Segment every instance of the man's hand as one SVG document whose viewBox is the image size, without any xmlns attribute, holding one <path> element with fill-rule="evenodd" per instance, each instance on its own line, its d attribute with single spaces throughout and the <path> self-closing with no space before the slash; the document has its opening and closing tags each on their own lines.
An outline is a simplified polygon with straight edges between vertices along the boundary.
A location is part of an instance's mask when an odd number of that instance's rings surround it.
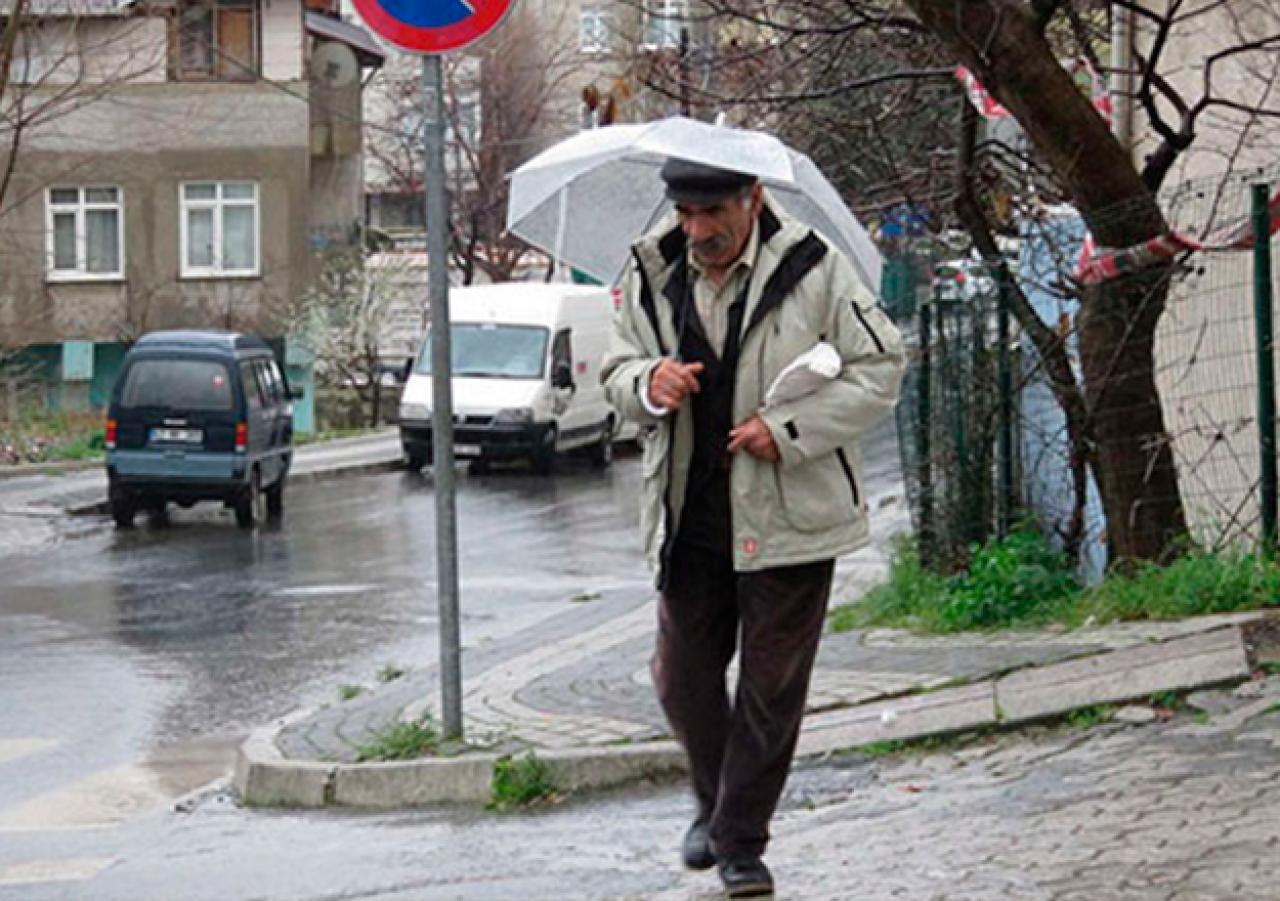
<svg viewBox="0 0 1280 901">
<path fill-rule="evenodd" d="M 648 389 L 649 400 L 656 406 L 675 411 L 681 406 L 688 394 L 699 392 L 700 386 L 697 377 L 704 369 L 703 363 L 685 364 L 671 358 L 664 358 L 652 372 Z"/>
<path fill-rule="evenodd" d="M 780 453 L 769 428 L 759 416 L 755 415 L 730 431 L 730 441 L 727 448 L 730 454 L 743 449 L 753 456 L 766 461 L 775 462 L 780 459 Z"/>
</svg>

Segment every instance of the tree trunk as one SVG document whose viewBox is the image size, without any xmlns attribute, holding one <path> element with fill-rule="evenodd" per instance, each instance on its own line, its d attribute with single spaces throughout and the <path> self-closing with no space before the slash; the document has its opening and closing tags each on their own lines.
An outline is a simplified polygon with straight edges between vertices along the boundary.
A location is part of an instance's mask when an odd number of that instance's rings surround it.
<svg viewBox="0 0 1280 901">
<path fill-rule="evenodd" d="M 1065 69 L 1038 28 L 1029 6 L 1019 0 L 993 0 L 959 3 L 954 0 L 906 0 L 921 22 L 946 44 L 1014 116 L 1074 202 L 1100 245 L 1127 248 L 1168 229 L 1157 203 L 1129 157 Z M 1150 282 L 1105 286 L 1084 297 L 1078 321 L 1086 402 L 1096 449 L 1097 473 L 1114 560 L 1167 559 L 1186 527 L 1173 459 L 1154 376 L 1153 340 L 1168 286 L 1153 291 Z"/>
<path fill-rule="evenodd" d="M 377 428 L 381 422 L 382 394 L 380 380 L 376 373 L 372 382 L 371 413 L 371 420 L 369 424 L 371 428 Z"/>
<path fill-rule="evenodd" d="M 1152 560 L 1167 562 L 1176 552 L 1186 529 L 1174 460 L 1155 381 L 1154 339 L 1156 322 L 1163 311 L 1168 289 L 1166 272 L 1154 277 L 1127 281 L 1087 292 L 1077 319 L 1086 397 L 1096 441 L 1096 473 L 1108 527 L 1108 541 L 1115 561 Z"/>
</svg>

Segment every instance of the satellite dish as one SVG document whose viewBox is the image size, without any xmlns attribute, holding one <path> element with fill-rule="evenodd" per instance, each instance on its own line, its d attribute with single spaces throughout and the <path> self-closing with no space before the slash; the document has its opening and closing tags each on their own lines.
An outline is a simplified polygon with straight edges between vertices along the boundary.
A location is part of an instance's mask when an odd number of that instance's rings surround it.
<svg viewBox="0 0 1280 901">
<path fill-rule="evenodd" d="M 347 45 L 336 42 L 323 42 L 312 53 L 311 71 L 315 80 L 331 89 L 340 88 L 352 83 L 359 75 L 359 66 L 355 54 Z"/>
</svg>

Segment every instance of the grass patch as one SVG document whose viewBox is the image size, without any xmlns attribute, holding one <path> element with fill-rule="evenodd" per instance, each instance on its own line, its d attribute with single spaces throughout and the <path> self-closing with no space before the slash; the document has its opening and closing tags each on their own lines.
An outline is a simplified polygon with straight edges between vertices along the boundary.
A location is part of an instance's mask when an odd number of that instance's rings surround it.
<svg viewBox="0 0 1280 901">
<path fill-rule="evenodd" d="M 425 716 L 417 721 L 396 723 L 375 734 L 369 742 L 356 748 L 358 762 L 404 760 L 436 755 L 439 751 L 441 738 L 439 732 L 429 718 Z"/>
<path fill-rule="evenodd" d="M 394 664 L 388 663 L 377 673 L 377 678 L 380 683 L 388 683 L 396 680 L 402 677 L 405 673 L 404 669 Z"/>
<path fill-rule="evenodd" d="M 339 696 L 342 701 L 348 701 L 353 699 L 360 695 L 363 690 L 361 686 L 352 684 L 344 684 L 338 690 Z"/>
<path fill-rule="evenodd" d="M 889 756 L 899 753 L 907 747 L 906 742 L 899 740 L 880 740 L 863 745 L 855 750 L 862 755 L 875 758 Z"/>
<path fill-rule="evenodd" d="M 361 427 L 357 428 L 330 428 L 303 435 L 295 435 L 294 445 L 305 445 L 374 434 L 380 429 L 369 427 Z"/>
<path fill-rule="evenodd" d="M 0 464 L 40 463 L 70 460 L 88 460 L 101 458 L 105 450 L 104 414 L 96 412 L 39 411 L 26 414 L 15 422 L 6 422 L 0 425 Z"/>
<path fill-rule="evenodd" d="M 1108 705 L 1095 705 L 1088 707 L 1080 708 L 1067 713 L 1064 719 L 1067 725 L 1077 729 L 1089 729 L 1110 721 L 1114 714 L 1114 708 Z"/>
<path fill-rule="evenodd" d="M 503 756 L 495 762 L 491 784 L 491 798 L 487 806 L 490 810 L 505 811 L 518 807 L 524 807 L 541 801 L 555 799 L 557 793 L 546 764 L 530 751 L 522 757 Z"/>
<path fill-rule="evenodd" d="M 1193 550 L 1164 568 L 1147 562 L 1128 575 L 1110 575 L 1098 586 L 1082 593 L 1078 601 L 1068 609 L 1068 624 L 1078 624 L 1091 618 L 1097 622 L 1143 619 L 1175 619 L 1194 615 L 1232 612 L 1280 605 L 1280 567 L 1275 562 L 1256 555 L 1225 552 L 1217 554 Z"/>
<path fill-rule="evenodd" d="M 1099 586 L 1085 588 L 1077 582 L 1068 560 L 1036 532 L 1023 527 L 1004 539 L 973 548 L 968 570 L 950 577 L 931 572 L 921 564 L 914 543 L 904 536 L 895 547 L 888 581 L 870 591 L 860 602 L 836 607 L 829 616 L 832 630 L 839 632 L 875 626 L 903 628 L 922 633 L 944 634 L 964 631 L 1043 626 L 1052 623 L 1074 626 L 1132 620 L 1167 619 L 1280 606 L 1280 566 L 1265 557 L 1243 553 L 1191 551 L 1165 567 L 1145 563 L 1128 573 L 1111 572 Z"/>
<path fill-rule="evenodd" d="M 574 595 L 569 598 L 570 603 L 587 603 L 602 599 L 602 595 L 597 592 L 582 592 Z"/>
<path fill-rule="evenodd" d="M 957 749 L 968 745 L 988 734 L 988 729 L 953 734 L 939 735 L 910 739 L 879 740 L 854 748 L 854 752 L 867 757 L 878 758 L 886 757 L 907 753 L 925 754 Z"/>
</svg>

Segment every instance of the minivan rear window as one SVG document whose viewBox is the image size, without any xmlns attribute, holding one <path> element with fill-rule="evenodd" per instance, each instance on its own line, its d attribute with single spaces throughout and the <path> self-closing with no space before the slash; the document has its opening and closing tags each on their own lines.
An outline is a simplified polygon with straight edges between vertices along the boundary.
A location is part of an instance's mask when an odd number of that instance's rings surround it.
<svg viewBox="0 0 1280 901">
<path fill-rule="evenodd" d="M 179 410 L 213 412 L 233 410 L 233 396 L 228 369 L 221 362 L 186 359 L 141 359 L 131 363 L 121 395 L 121 405 L 126 408 L 149 407 L 161 407 Z"/>
</svg>

